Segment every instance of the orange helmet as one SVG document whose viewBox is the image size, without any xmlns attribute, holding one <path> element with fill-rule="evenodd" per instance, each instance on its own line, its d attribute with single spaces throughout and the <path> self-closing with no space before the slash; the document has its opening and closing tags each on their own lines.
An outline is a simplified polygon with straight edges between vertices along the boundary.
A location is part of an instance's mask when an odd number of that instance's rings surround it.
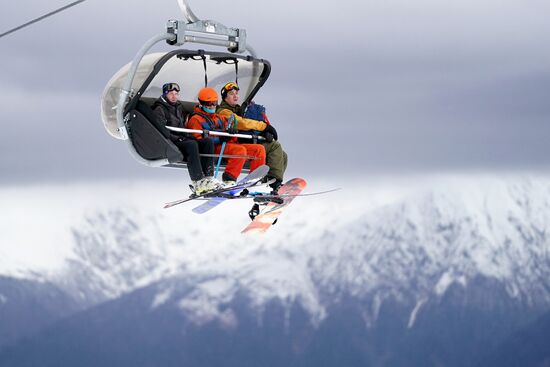
<svg viewBox="0 0 550 367">
<path fill-rule="evenodd" d="M 212 88 L 208 87 L 201 89 L 198 94 L 198 100 L 202 102 L 218 102 L 218 95 L 216 91 Z"/>
</svg>

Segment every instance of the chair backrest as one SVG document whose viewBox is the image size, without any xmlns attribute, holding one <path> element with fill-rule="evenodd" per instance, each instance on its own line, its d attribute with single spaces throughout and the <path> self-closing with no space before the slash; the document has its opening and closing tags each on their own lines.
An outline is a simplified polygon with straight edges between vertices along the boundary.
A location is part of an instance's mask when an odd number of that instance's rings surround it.
<svg viewBox="0 0 550 367">
<path fill-rule="evenodd" d="M 140 100 L 137 104 L 135 110 L 130 111 L 129 130 L 132 143 L 136 150 L 144 159 L 151 160 L 167 159 L 171 163 L 183 162 L 184 158 L 182 153 L 170 139 L 170 132 L 163 124 L 159 122 L 150 106 L 144 101 Z"/>
<path fill-rule="evenodd" d="M 196 102 L 180 101 L 183 105 L 184 109 L 187 113 L 191 113 L 194 111 L 194 107 L 199 103 Z M 157 98 L 142 97 L 141 99 L 140 97 L 140 102 L 144 102 L 145 103 L 150 107 L 152 107 Z"/>
<path fill-rule="evenodd" d="M 155 114 L 149 104 L 145 101 L 139 100 L 136 106 L 136 110 L 142 113 L 149 121 L 165 138 L 169 139 L 170 135 L 169 131 L 157 118 Z"/>
</svg>

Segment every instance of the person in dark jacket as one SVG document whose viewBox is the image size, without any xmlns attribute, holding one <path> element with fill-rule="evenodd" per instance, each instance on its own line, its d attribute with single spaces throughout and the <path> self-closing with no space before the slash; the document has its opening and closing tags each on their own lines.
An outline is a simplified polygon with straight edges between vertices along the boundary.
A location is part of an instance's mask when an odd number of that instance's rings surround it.
<svg viewBox="0 0 550 367">
<path fill-rule="evenodd" d="M 170 131 L 170 139 L 178 148 L 182 153 L 187 162 L 188 170 L 192 183 L 194 193 L 198 195 L 224 187 L 221 183 L 213 178 L 213 156 L 200 156 L 200 153 L 213 155 L 214 151 L 214 143 L 211 138 L 207 138 L 199 140 Z M 157 99 L 153 105 L 153 109 L 158 121 L 167 126 L 184 128 L 188 115 L 179 99 L 180 86 L 176 83 L 167 83 L 163 85 L 163 95 Z"/>
</svg>

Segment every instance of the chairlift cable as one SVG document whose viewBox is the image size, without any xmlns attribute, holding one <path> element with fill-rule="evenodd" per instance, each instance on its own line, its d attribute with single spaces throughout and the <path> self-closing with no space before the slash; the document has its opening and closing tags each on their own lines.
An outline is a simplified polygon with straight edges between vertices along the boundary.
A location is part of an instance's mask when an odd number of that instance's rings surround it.
<svg viewBox="0 0 550 367">
<path fill-rule="evenodd" d="M 85 1 L 87 0 L 79 0 L 74 2 L 55 10 L 42 16 L 28 22 L 10 30 L 1 34 L 0 33 L 0 38 L 1 38 L 19 30 L 30 25 L 40 21 L 51 16 L 67 9 Z"/>
</svg>

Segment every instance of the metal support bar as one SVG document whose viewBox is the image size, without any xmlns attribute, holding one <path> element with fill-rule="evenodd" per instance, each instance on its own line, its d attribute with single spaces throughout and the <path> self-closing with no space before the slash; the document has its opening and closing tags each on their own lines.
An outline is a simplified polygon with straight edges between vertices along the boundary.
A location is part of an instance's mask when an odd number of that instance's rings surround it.
<svg viewBox="0 0 550 367">
<path fill-rule="evenodd" d="M 226 159 L 235 158 L 251 160 L 255 160 L 259 159 L 259 158 L 255 156 L 243 155 L 232 155 L 224 154 L 223 153 L 222 158 L 228 158 Z M 217 158 L 221 155 L 219 154 L 206 154 L 201 153 L 200 156 L 203 157 L 210 157 Z"/>
<path fill-rule="evenodd" d="M 187 2 L 187 0 L 178 0 L 178 3 L 182 12 L 184 16 L 187 20 L 190 23 L 199 21 L 199 19 L 192 11 L 189 6 Z"/>
<path fill-rule="evenodd" d="M 257 136 L 245 134 L 230 134 L 225 132 L 215 131 L 209 131 L 208 129 L 208 134 L 214 136 L 218 136 L 235 137 L 239 138 L 252 139 L 264 140 L 266 139 L 262 136 Z M 187 133 L 202 134 L 204 130 L 199 130 L 183 128 L 174 127 L 170 126 L 166 126 L 166 128 L 172 131 L 179 132 Z"/>
<path fill-rule="evenodd" d="M 246 49 L 252 57 L 257 58 L 257 54 L 255 50 L 251 45 L 247 44 L 246 47 Z M 256 70 L 253 71 L 256 72 Z M 257 67 L 256 65 L 255 67 Z"/>
<path fill-rule="evenodd" d="M 152 38 L 143 45 L 134 58 L 131 65 L 124 85 L 120 94 L 116 110 L 116 115 L 118 128 L 121 133 L 121 136 L 126 138 L 129 150 L 135 159 L 144 164 L 150 166 L 161 166 L 169 163 L 167 159 L 157 160 L 152 161 L 144 159 L 139 155 L 132 143 L 128 137 L 128 133 L 124 117 L 124 109 L 130 94 L 133 81 L 139 64 L 144 56 L 152 46 L 161 41 L 174 39 L 174 34 L 162 33 Z"/>
</svg>

